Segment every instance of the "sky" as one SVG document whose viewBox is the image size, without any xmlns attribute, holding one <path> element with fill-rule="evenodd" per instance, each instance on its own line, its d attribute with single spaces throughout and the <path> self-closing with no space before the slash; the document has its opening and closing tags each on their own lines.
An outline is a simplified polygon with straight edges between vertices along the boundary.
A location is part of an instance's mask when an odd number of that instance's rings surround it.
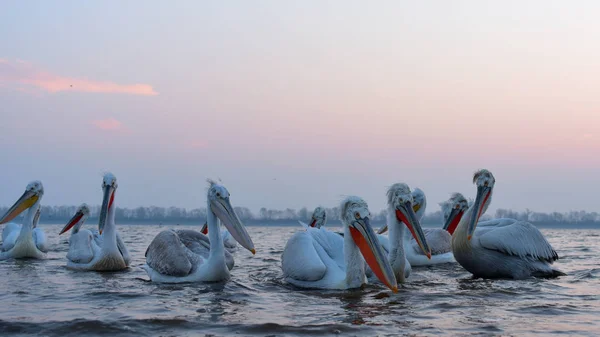
<svg viewBox="0 0 600 337">
<path fill-rule="evenodd" d="M 491 210 L 505 208 L 563 212 L 573 210 L 600 211 L 596 191 L 600 189 L 600 23 L 597 19 L 600 1 L 375 1 L 236 1 L 222 2 L 178 1 L 176 5 L 162 1 L 112 1 L 0 2 L 0 46 L 0 156 L 3 160 L 0 205 L 12 205 L 30 180 L 39 179 L 45 186 L 44 204 L 101 204 L 102 172 L 112 171 L 120 182 L 115 202 L 124 207 L 156 206 L 205 207 L 207 178 L 220 179 L 230 192 L 232 205 L 253 209 L 336 206 L 346 194 L 364 197 L 374 212 L 385 208 L 385 188 L 399 181 L 423 189 L 431 212 L 454 191 L 473 198 L 472 173 L 485 167 L 495 174 L 496 184 Z"/>
</svg>

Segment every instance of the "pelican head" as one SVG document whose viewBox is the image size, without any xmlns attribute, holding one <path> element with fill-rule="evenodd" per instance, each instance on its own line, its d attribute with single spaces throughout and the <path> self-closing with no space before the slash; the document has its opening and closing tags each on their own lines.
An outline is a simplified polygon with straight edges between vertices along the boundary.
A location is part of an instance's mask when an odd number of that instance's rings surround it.
<svg viewBox="0 0 600 337">
<path fill-rule="evenodd" d="M 102 234 L 108 217 L 109 210 L 111 210 L 113 206 L 114 200 L 114 195 L 118 186 L 116 176 L 109 172 L 104 174 L 103 179 L 102 185 L 103 195 L 104 195 L 99 217 L 99 233 Z"/>
<path fill-rule="evenodd" d="M 60 235 L 68 231 L 75 226 L 73 232 L 76 233 L 78 232 L 80 228 L 90 215 L 90 207 L 84 203 L 78 207 L 75 213 L 71 219 L 67 223 L 63 228 L 59 234 Z"/>
<path fill-rule="evenodd" d="M 426 208 L 427 202 L 424 192 L 419 188 L 415 188 L 412 192 L 413 200 L 413 209 L 416 214 L 417 218 L 420 220 L 424 214 Z"/>
<path fill-rule="evenodd" d="M 255 250 L 253 242 L 239 218 L 235 212 L 230 202 L 230 194 L 225 187 L 213 181 L 209 180 L 209 186 L 207 195 L 209 210 L 213 212 L 216 216 L 225 226 L 234 239 L 243 247 L 255 254 Z"/>
<path fill-rule="evenodd" d="M 491 172 L 485 169 L 481 169 L 474 174 L 473 178 L 473 182 L 477 187 L 477 193 L 475 201 L 472 207 L 473 211 L 470 215 L 467 238 L 470 240 L 474 232 L 480 217 L 488 207 L 490 202 L 493 189 L 495 183 L 495 179 Z"/>
<path fill-rule="evenodd" d="M 312 227 L 320 228 L 326 224 L 327 218 L 326 210 L 322 207 L 318 207 L 317 206 L 313 212 L 309 226 Z"/>
<path fill-rule="evenodd" d="M 412 203 L 412 207 L 415 214 L 418 219 L 421 219 L 424 214 L 426 207 L 427 203 L 425 195 L 423 191 L 419 188 L 415 188 L 411 194 L 413 199 Z M 387 224 L 378 230 L 378 234 L 383 234 L 389 229 Z M 407 188 L 406 184 L 404 184 Z"/>
<path fill-rule="evenodd" d="M 444 220 L 444 225 L 443 229 L 447 230 L 452 236 L 456 228 L 462 217 L 469 207 L 470 206 L 466 199 L 462 194 L 458 193 L 453 193 L 450 198 L 450 199 L 439 204 L 442 210 Z"/>
<path fill-rule="evenodd" d="M 16 201 L 14 205 L 10 207 L 6 213 L 0 218 L 0 224 L 6 223 L 10 221 L 27 209 L 28 209 L 38 202 L 44 194 L 44 189 L 41 181 L 36 180 L 28 184 L 24 192 L 20 198 Z"/>
<path fill-rule="evenodd" d="M 431 252 L 422 229 L 419 221 L 416 216 L 413 201 L 413 196 L 407 184 L 403 183 L 396 183 L 389 188 L 387 193 L 388 199 L 388 207 L 392 207 L 395 211 L 397 221 L 405 224 L 426 256 L 430 259 L 431 257 Z"/>
<path fill-rule="evenodd" d="M 394 292 L 397 292 L 397 282 L 390 264 L 379 242 L 373 229 L 370 224 L 370 214 L 367 203 L 361 198 L 354 196 L 349 196 L 341 204 L 341 219 L 343 224 L 348 227 L 353 241 L 360 251 L 363 257 L 371 269 L 380 280 L 383 283 Z"/>
</svg>

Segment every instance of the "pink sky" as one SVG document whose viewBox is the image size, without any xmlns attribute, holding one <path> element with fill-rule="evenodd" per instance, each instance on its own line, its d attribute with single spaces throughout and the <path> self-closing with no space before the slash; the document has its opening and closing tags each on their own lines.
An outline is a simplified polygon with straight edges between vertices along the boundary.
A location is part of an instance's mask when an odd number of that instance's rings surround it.
<svg viewBox="0 0 600 337">
<path fill-rule="evenodd" d="M 19 160 L 5 173 L 12 177 L 9 187 L 16 190 L 35 177 L 56 185 L 73 183 L 58 177 L 64 169 L 81 184 L 90 184 L 86 191 L 73 187 L 47 201 L 52 204 L 95 202 L 97 173 L 110 168 L 123 182 L 123 204 L 195 207 L 204 203 L 203 189 L 205 177 L 221 177 L 242 206 L 282 208 L 336 204 L 344 194 L 360 194 L 376 209 L 383 208 L 385 187 L 400 181 L 423 188 L 433 208 L 453 191 L 473 195 L 470 174 L 482 166 L 495 172 L 498 183 L 493 207 L 529 208 L 542 211 L 579 209 L 598 210 L 593 193 L 600 185 L 594 174 L 600 167 L 600 63 L 600 25 L 595 14 L 600 8 L 596 1 L 568 4 L 557 1 L 482 3 L 475 1 L 364 4 L 353 1 L 327 5 L 315 3 L 211 4 L 183 2 L 179 10 L 158 4 L 142 8 L 131 5 L 116 8 L 111 4 L 72 7 L 78 14 L 69 25 L 60 9 L 44 5 L 51 15 L 27 12 L 26 6 L 11 5 L 15 18 L 12 24 L 22 28 L 18 35 L 0 31 L 0 38 L 9 42 L 0 55 L 0 97 L 5 103 L 0 150 L 16 159 L 25 149 L 37 149 L 37 155 L 49 161 L 45 170 Z M 112 22 L 100 33 L 96 30 L 97 19 Z M 0 205 L 12 202 L 12 196 L 0 197 Z"/>
</svg>

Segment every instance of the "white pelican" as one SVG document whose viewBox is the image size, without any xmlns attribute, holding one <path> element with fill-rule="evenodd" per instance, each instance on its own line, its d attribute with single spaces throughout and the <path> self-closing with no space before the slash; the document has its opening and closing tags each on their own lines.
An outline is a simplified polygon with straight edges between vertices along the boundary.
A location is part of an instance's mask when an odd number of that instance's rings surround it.
<svg viewBox="0 0 600 337">
<path fill-rule="evenodd" d="M 541 277 L 555 277 L 565 274 L 551 267 L 552 263 L 559 258 L 557 254 L 538 229 L 528 222 L 518 221 L 509 222 L 502 219 L 494 224 L 478 227 L 478 220 L 490 204 L 495 179 L 490 171 L 483 169 L 474 174 L 473 181 L 477 186 L 477 195 L 474 203 L 461 219 L 451 239 L 455 260 L 476 277 L 487 278 L 505 278 L 520 279 L 532 276 Z"/>
<path fill-rule="evenodd" d="M 458 193 L 453 193 L 449 199 L 439 204 L 441 208 L 444 223 L 443 228 L 446 231 L 452 236 L 460 220 L 464 214 L 470 206 L 467 200 L 462 194 Z"/>
<path fill-rule="evenodd" d="M 368 205 L 362 198 L 352 196 L 345 199 L 340 206 L 341 212 L 341 220 L 344 226 L 344 237 L 323 228 L 316 228 L 310 227 L 303 231 L 295 233 L 287 242 L 282 255 L 282 268 L 285 280 L 298 287 L 324 289 L 345 289 L 358 288 L 368 281 L 365 276 L 365 261 L 383 283 L 394 292 L 397 292 L 397 283 L 390 265 L 370 224 Z"/>
<path fill-rule="evenodd" d="M 383 248 L 388 254 L 388 258 L 392 266 L 395 275 L 398 282 L 404 283 L 411 273 L 411 266 L 412 262 L 409 261 L 407 251 L 416 256 L 416 253 L 412 253 L 413 248 L 408 238 L 411 234 L 419 248 L 423 253 L 423 259 L 427 259 L 431 258 L 431 251 L 429 247 L 428 242 L 422 229 L 413 204 L 413 196 L 408 185 L 401 183 L 396 183 L 389 188 L 387 192 L 388 206 L 386 223 L 389 224 L 389 237 L 379 235 Z M 405 227 L 408 227 L 410 234 L 405 234 Z M 421 207 L 416 209 L 421 212 Z"/>
<path fill-rule="evenodd" d="M 327 216 L 326 211 L 322 206 L 321 208 L 320 206 L 315 208 L 311 217 L 310 224 L 307 224 L 301 221 L 297 221 L 303 226 L 303 228 L 313 227 L 318 229 L 325 225 L 327 221 Z"/>
<path fill-rule="evenodd" d="M 424 228 L 423 231 L 427 243 L 431 249 L 431 258 L 425 254 L 418 241 L 408 232 L 404 234 L 405 253 L 407 259 L 411 266 L 421 266 L 439 264 L 444 263 L 455 262 L 452 254 L 451 241 L 451 236 L 447 231 L 442 228 Z M 413 210 L 416 214 L 416 218 L 420 221 L 425 213 L 427 202 L 424 192 L 420 188 L 416 188 L 411 192 L 413 200 L 412 205 Z M 379 234 L 384 233 L 387 229 L 387 225 L 380 229 Z"/>
<path fill-rule="evenodd" d="M 115 208 L 114 200 L 116 191 L 118 187 L 116 177 L 111 173 L 106 173 L 103 178 L 102 188 L 104 193 L 99 218 L 98 235 L 88 230 L 79 229 L 85 220 L 85 209 L 81 212 L 78 211 L 62 230 L 61 234 L 67 231 L 72 227 L 78 224 L 77 231 L 71 237 L 68 257 L 67 267 L 71 269 L 91 271 L 119 271 L 127 268 L 130 262 L 129 252 L 123 243 L 119 244 L 118 234 L 115 223 Z"/>
<path fill-rule="evenodd" d="M 227 252 L 224 247 L 222 236 L 217 222 L 219 218 L 231 234 L 242 246 L 255 254 L 254 244 L 233 208 L 229 199 L 230 195 L 227 189 L 221 185 L 209 180 L 209 187 L 207 195 L 207 212 L 208 238 L 199 232 L 191 230 L 166 230 L 161 232 L 153 239 L 146 252 L 146 263 L 143 267 L 153 282 L 170 283 L 197 282 L 199 281 L 210 282 L 228 280 L 230 276 L 230 267 L 227 262 Z"/>
<path fill-rule="evenodd" d="M 88 263 L 93 259 L 94 255 L 97 251 L 101 251 L 104 237 L 96 230 L 81 229 L 90 214 L 90 210 L 87 204 L 83 203 L 78 208 L 73 216 L 62 229 L 59 235 L 71 230 L 71 235 L 69 239 L 69 251 L 67 254 L 67 260 L 76 266 Z M 125 245 L 118 232 L 116 232 L 117 247 L 122 256 L 127 266 L 130 264 L 131 260 L 129 253 Z M 96 270 L 89 268 L 77 268 L 75 269 Z"/>
<path fill-rule="evenodd" d="M 45 258 L 47 250 L 45 236 L 40 228 L 34 229 L 34 225 L 38 221 L 34 218 L 39 217 L 40 202 L 44 193 L 43 184 L 39 181 L 34 181 L 28 184 L 24 193 L 6 213 L 0 220 L 0 224 L 4 224 L 16 217 L 25 210 L 29 209 L 24 219 L 22 224 L 10 223 L 6 224 L 3 230 L 2 235 L 3 241 L 0 253 L 0 260 L 15 258 L 39 258 L 37 259 Z"/>
<path fill-rule="evenodd" d="M 222 228 L 221 230 L 221 234 L 223 241 L 224 246 L 229 253 L 231 253 L 237 249 L 237 241 L 234 239 L 226 228 Z M 206 236 L 208 233 L 208 226 L 207 222 L 205 222 L 200 231 L 200 232 Z M 231 260 L 233 264 L 233 259 L 231 256 Z M 208 246 L 207 246 L 206 249 L 208 253 Z"/>
</svg>

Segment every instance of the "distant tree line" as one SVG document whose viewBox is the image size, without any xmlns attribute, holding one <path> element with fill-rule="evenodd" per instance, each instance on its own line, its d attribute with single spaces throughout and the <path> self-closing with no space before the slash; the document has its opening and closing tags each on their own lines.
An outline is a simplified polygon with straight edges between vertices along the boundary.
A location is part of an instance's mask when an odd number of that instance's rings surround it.
<svg viewBox="0 0 600 337">
<path fill-rule="evenodd" d="M 148 207 L 126 208 L 117 207 L 115 216 L 118 223 L 204 223 L 207 213 L 206 208 L 187 209 L 178 207 L 163 207 L 152 206 Z M 527 210 L 520 212 L 504 209 L 497 209 L 494 216 L 485 216 L 481 219 L 494 218 L 510 218 L 549 225 L 571 223 L 600 224 L 600 214 L 596 212 L 577 211 L 544 213 Z M 312 209 L 302 208 L 298 210 L 290 208 L 280 210 L 261 208 L 257 215 L 245 207 L 235 207 L 236 212 L 242 221 L 260 223 L 273 223 L 298 220 L 307 221 L 312 213 Z M 56 223 L 65 222 L 72 217 L 78 206 L 42 206 L 40 222 L 49 222 Z M 425 214 L 422 220 L 422 224 L 433 225 L 442 225 L 442 219 L 441 210 Z M 332 223 L 339 223 L 339 207 L 327 208 L 328 221 Z M 383 223 L 386 219 L 386 209 L 372 214 L 372 221 L 376 223 Z M 90 221 L 96 220 L 99 213 L 100 205 L 90 206 L 91 213 Z M 0 208 L 0 214 L 4 214 L 9 208 L 5 206 Z"/>
</svg>

